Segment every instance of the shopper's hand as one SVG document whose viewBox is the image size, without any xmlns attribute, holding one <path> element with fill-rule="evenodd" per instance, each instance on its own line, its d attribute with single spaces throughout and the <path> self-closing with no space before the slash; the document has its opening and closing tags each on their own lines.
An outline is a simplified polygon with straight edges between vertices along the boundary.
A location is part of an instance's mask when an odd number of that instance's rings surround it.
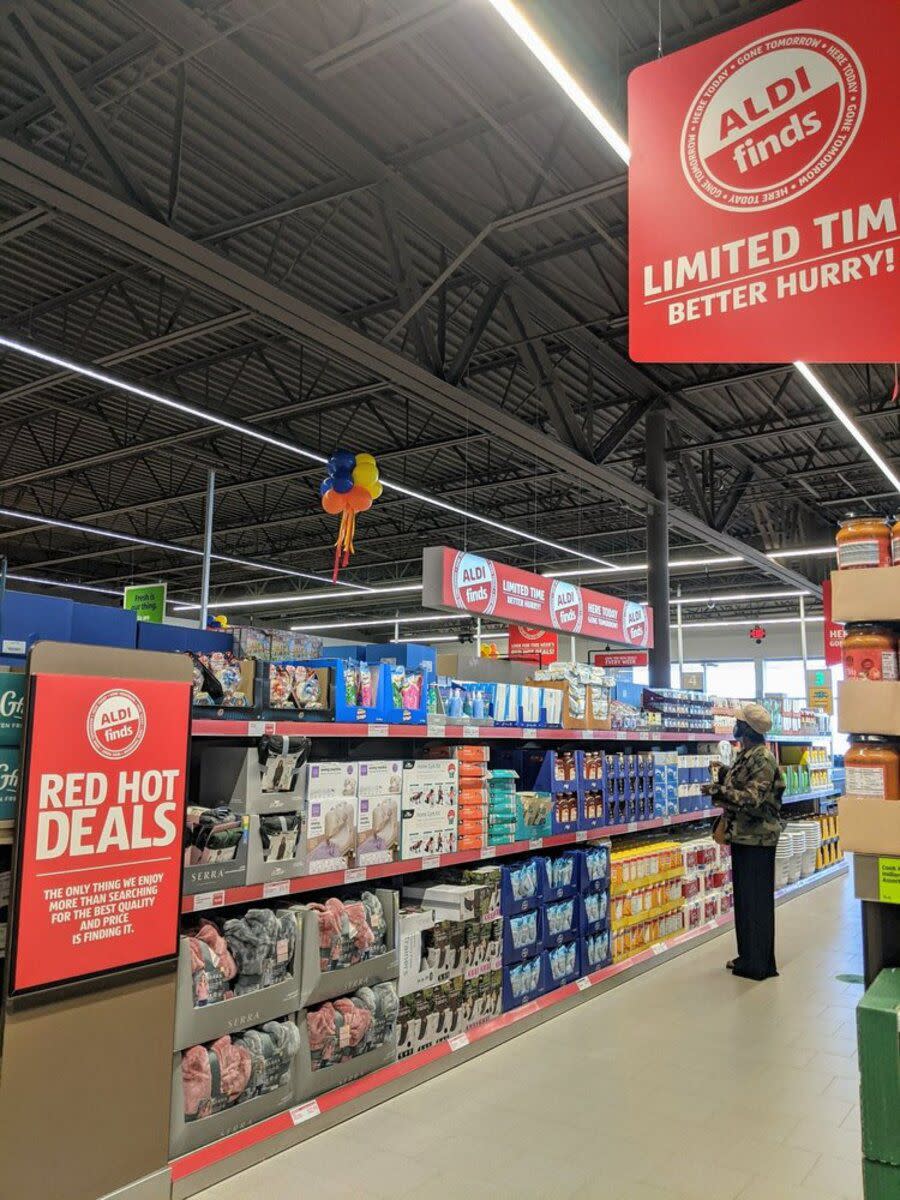
<svg viewBox="0 0 900 1200">
<path fill-rule="evenodd" d="M 713 794 L 716 785 L 709 783 L 703 783 L 700 788 L 701 794 L 708 796 Z"/>
</svg>

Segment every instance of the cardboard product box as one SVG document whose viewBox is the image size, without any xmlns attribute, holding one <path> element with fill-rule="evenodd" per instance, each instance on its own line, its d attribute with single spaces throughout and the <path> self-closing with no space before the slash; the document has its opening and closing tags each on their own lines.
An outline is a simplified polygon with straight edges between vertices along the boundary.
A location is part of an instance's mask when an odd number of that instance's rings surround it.
<svg viewBox="0 0 900 1200">
<path fill-rule="evenodd" d="M 355 795 L 333 793 L 310 797 L 307 802 L 306 839 L 306 874 L 312 875 L 344 870 L 351 865 L 356 851 L 358 819 L 358 802 Z"/>
<path fill-rule="evenodd" d="M 880 568 L 840 570 L 831 572 L 832 600 L 832 619 L 837 622 L 900 621 L 900 566 Z"/>
<path fill-rule="evenodd" d="M 310 667 L 304 663 L 270 662 L 264 666 L 265 692 L 262 706 L 279 714 L 290 713 L 298 715 L 314 714 L 320 719 L 324 714 L 333 715 L 332 672 L 328 667 Z"/>
<path fill-rule="evenodd" d="M 437 966 L 427 961 L 424 937 L 437 923 L 435 909 L 426 906 L 419 908 L 410 906 L 401 908 L 398 915 L 398 952 L 399 968 L 398 993 L 401 998 L 434 986 L 437 981 Z"/>
<path fill-rule="evenodd" d="M 21 731 L 24 702 L 26 675 L 22 670 L 4 667 L 0 669 L 0 747 L 18 747 L 21 742 Z"/>
<path fill-rule="evenodd" d="M 543 948 L 543 942 L 545 925 L 543 910 L 535 909 L 503 919 L 503 948 L 502 952 L 504 964 L 521 961 L 539 954 Z"/>
<path fill-rule="evenodd" d="M 547 964 L 545 955 L 542 953 L 530 959 L 504 966 L 502 989 L 503 1011 L 509 1011 L 530 1002 L 540 996 L 546 989 L 546 972 Z"/>
<path fill-rule="evenodd" d="M 246 877 L 247 884 L 259 884 L 294 878 L 306 873 L 304 825 L 302 812 L 297 811 L 289 813 L 249 814 L 249 832 Z"/>
<path fill-rule="evenodd" d="M 552 798 L 548 792 L 532 791 L 516 792 L 516 817 L 515 840 L 528 840 L 550 836 L 552 832 Z"/>
<path fill-rule="evenodd" d="M 286 753 L 269 755 L 264 764 L 260 764 L 257 746 L 250 747 L 209 744 L 203 746 L 200 760 L 199 793 L 201 804 L 212 806 L 224 805 L 238 812 L 263 813 L 296 810 L 305 796 L 308 771 L 305 760 L 309 747 L 308 739 L 292 735 L 287 741 Z"/>
<path fill-rule="evenodd" d="M 546 950 L 577 937 L 580 932 L 580 923 L 579 904 L 574 896 L 562 900 L 546 904 L 543 910 L 543 945 Z"/>
<path fill-rule="evenodd" d="M 412 760 L 404 762 L 402 788 L 401 858 L 409 858 L 454 852 L 456 848 L 458 809 L 458 767 L 455 760 Z"/>
<path fill-rule="evenodd" d="M 358 866 L 365 866 L 389 863 L 397 860 L 400 854 L 401 806 L 400 796 L 395 793 L 379 796 L 360 796 L 357 801 L 357 841 L 355 861 Z"/>
<path fill-rule="evenodd" d="M 857 1005 L 857 1024 L 863 1152 L 867 1158 L 900 1166 L 900 1044 L 898 1040 L 898 1021 L 900 1017 L 900 968 L 888 968 L 881 971 Z"/>
<path fill-rule="evenodd" d="M 588 684 L 573 683 L 563 680 L 539 681 L 530 680 L 529 684 L 535 684 L 544 690 L 544 701 L 547 713 L 547 725 L 556 725 L 565 729 L 588 729 Z M 555 703 L 547 694 L 557 693 L 559 699 Z"/>
<path fill-rule="evenodd" d="M 352 762 L 325 761 L 308 763 L 306 769 L 306 794 L 308 798 L 338 795 L 346 797 L 356 797 L 358 789 L 358 763 Z"/>
<path fill-rule="evenodd" d="M 841 680 L 838 690 L 839 731 L 849 733 L 864 733 L 900 736 L 900 681 L 872 681 L 860 679 Z"/>
<path fill-rule="evenodd" d="M 13 820 L 16 814 L 17 794 L 19 777 L 20 757 L 20 749 L 10 746 L 0 746 L 0 821 Z"/>
<path fill-rule="evenodd" d="M 463 973 L 465 979 L 470 980 L 478 978 L 492 970 L 500 968 L 502 961 L 502 947 L 504 923 L 501 917 L 491 921 L 470 921 L 465 923 L 464 928 L 465 935 Z"/>
<path fill-rule="evenodd" d="M 841 845 L 843 850 L 862 854 L 900 856 L 900 801 L 892 801 L 870 796 L 846 795 L 838 799 Z"/>
<path fill-rule="evenodd" d="M 401 997 L 399 1007 L 397 1029 L 397 1059 L 406 1058 L 434 1044 L 436 1022 L 433 1016 L 430 998 L 432 987 Z"/>
<path fill-rule="evenodd" d="M 372 954 L 370 949 L 369 956 L 341 967 L 333 967 L 329 950 L 324 953 L 324 970 L 320 922 L 323 916 L 316 909 L 308 905 L 293 906 L 292 910 L 297 920 L 296 976 L 299 986 L 299 1008 L 305 1008 L 332 998 L 349 995 L 360 988 L 398 979 L 399 959 L 397 941 L 399 922 L 399 895 L 393 889 L 377 889 L 375 894 L 381 903 L 385 923 L 384 952 Z M 346 939 L 352 943 L 353 934 Z"/>
<path fill-rule="evenodd" d="M 865 1200 L 898 1200 L 900 1196 L 900 1167 L 886 1163 L 874 1161 L 866 1158 L 863 1162 L 863 1189 Z"/>
<path fill-rule="evenodd" d="M 579 977 L 582 973 L 581 962 L 581 944 L 577 937 L 562 942 L 553 947 L 544 951 L 546 986 L 547 991 L 564 986 Z"/>
<path fill-rule="evenodd" d="M 494 897 L 494 886 L 488 882 L 449 882 L 443 881 L 429 884 L 410 884 L 402 886 L 403 903 L 423 908 L 433 908 L 439 921 L 452 921 L 461 922 L 474 919 L 481 920 L 494 919 L 486 914 L 485 907 Z"/>
<path fill-rule="evenodd" d="M 246 876 L 249 842 L 249 815 L 234 814 L 242 825 L 241 839 L 237 846 L 224 851 L 208 847 L 186 846 L 183 879 L 183 894 L 202 894 L 242 886 L 246 883 Z"/>
</svg>

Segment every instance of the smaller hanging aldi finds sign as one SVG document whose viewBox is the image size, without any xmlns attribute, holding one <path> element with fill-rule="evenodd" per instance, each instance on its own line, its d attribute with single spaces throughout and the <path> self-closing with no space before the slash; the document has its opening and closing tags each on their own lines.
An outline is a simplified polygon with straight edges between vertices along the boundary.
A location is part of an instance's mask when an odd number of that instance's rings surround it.
<svg viewBox="0 0 900 1200">
<path fill-rule="evenodd" d="M 445 547 L 429 547 L 423 553 L 423 607 L 465 612 L 509 622 L 526 622 L 531 626 L 639 647 L 651 647 L 653 643 L 652 611 L 649 606 L 585 589 L 563 579 L 553 579 L 499 563 L 476 554 Z"/>
<path fill-rule="evenodd" d="M 527 661 L 546 662 L 556 661 L 558 655 L 558 634 L 536 627 L 511 624 L 508 631 L 508 658 Z"/>
<path fill-rule="evenodd" d="M 186 682 L 140 679 L 118 679 L 37 673 L 32 677 L 19 850 L 10 990 L 14 995 L 170 958 L 176 954 L 183 864 L 182 842 L 190 718 L 190 685 Z"/>
<path fill-rule="evenodd" d="M 833 0 L 805 0 L 633 71 L 629 80 L 629 168 L 630 354 L 637 361 L 749 362 L 836 361 L 893 361 L 897 356 L 897 245 L 900 240 L 900 158 L 892 152 L 900 116 L 895 57 L 887 50 L 900 39 L 900 4 L 891 0 L 870 4 Z"/>
</svg>

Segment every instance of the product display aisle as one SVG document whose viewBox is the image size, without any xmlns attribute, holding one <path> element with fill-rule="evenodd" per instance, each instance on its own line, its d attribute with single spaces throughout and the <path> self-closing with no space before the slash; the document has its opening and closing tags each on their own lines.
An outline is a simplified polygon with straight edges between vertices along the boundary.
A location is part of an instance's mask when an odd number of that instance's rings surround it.
<svg viewBox="0 0 900 1200">
<path fill-rule="evenodd" d="M 734 979 L 722 968 L 732 941 L 724 935 L 496 1049 L 204 1192 L 210 1200 L 241 1200 L 252 1195 L 284 1200 L 303 1194 L 303 1181 L 315 1180 L 315 1194 L 326 1200 L 364 1196 L 369 1200 L 449 1200 L 461 1197 L 529 1200 L 603 1196 L 621 1200 L 860 1200 L 860 1182 L 854 1012 L 862 987 L 836 978 L 861 970 L 858 927 L 848 878 L 843 876 L 778 908 L 780 978 L 756 987 Z"/>
</svg>

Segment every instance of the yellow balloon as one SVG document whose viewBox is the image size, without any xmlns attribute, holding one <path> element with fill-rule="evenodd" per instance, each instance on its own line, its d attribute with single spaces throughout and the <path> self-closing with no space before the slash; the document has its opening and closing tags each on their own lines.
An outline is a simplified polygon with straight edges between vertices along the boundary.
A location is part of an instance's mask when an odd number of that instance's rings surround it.
<svg viewBox="0 0 900 1200">
<path fill-rule="evenodd" d="M 352 479 L 354 483 L 366 487 L 368 487 L 378 481 L 379 476 L 377 467 L 374 463 L 361 463 L 358 462 L 352 473 Z"/>
<path fill-rule="evenodd" d="M 377 500 L 383 494 L 383 486 L 380 481 L 376 481 L 370 485 L 366 485 L 366 489 L 371 496 L 373 501 Z"/>
<path fill-rule="evenodd" d="M 364 453 L 356 455 L 356 466 L 367 464 L 374 466 L 376 465 L 376 461 L 373 455 L 367 453 Z"/>
</svg>

